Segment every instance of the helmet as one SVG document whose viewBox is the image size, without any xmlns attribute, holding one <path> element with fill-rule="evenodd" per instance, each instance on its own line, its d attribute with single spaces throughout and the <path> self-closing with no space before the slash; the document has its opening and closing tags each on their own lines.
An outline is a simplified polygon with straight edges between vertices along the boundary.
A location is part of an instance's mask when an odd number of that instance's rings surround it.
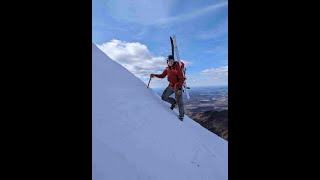
<svg viewBox="0 0 320 180">
<path fill-rule="evenodd" d="M 174 60 L 174 56 L 172 55 L 168 55 L 168 56 L 167 60 L 172 59 Z"/>
</svg>

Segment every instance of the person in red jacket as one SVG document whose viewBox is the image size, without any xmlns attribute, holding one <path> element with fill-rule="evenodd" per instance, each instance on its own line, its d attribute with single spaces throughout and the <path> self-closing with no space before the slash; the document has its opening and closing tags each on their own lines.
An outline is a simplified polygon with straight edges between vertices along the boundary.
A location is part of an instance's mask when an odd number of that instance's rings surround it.
<svg viewBox="0 0 320 180">
<path fill-rule="evenodd" d="M 164 70 L 162 74 L 151 74 L 150 76 L 151 78 L 155 77 L 160 78 L 165 78 L 163 77 L 168 76 L 167 78 L 169 82 L 168 86 L 164 91 L 161 98 L 165 101 L 171 104 L 171 109 L 173 110 L 176 105 L 177 104 L 179 108 L 179 118 L 182 122 L 183 121 L 184 113 L 184 107 L 182 95 L 182 88 L 184 81 L 182 70 L 180 67 L 178 62 L 174 61 L 174 57 L 171 55 L 169 55 L 167 61 L 168 67 Z M 174 92 L 175 94 L 175 99 L 169 96 L 173 94 Z"/>
</svg>

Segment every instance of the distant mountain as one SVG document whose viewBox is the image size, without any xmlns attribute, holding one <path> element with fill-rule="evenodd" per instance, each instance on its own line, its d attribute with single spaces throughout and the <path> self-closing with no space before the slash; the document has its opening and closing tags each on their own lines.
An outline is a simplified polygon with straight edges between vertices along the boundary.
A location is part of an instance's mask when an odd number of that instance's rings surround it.
<svg viewBox="0 0 320 180">
<path fill-rule="evenodd" d="M 207 129 L 212 132 L 225 139 L 226 140 L 228 140 L 228 110 L 225 110 L 221 111 L 211 111 L 197 112 L 190 116 L 190 118 L 194 120 Z"/>
</svg>

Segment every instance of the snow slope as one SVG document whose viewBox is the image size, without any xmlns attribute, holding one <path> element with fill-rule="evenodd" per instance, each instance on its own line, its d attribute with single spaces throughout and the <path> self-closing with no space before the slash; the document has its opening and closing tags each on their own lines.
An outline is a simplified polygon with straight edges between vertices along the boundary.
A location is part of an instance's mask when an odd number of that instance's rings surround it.
<svg viewBox="0 0 320 180">
<path fill-rule="evenodd" d="M 169 109 L 170 105 L 162 100 L 152 89 L 147 89 L 145 84 L 122 66 L 112 60 L 92 43 L 92 180 L 99 180 L 197 180 L 228 180 L 228 142 L 207 130 L 186 116 L 182 122 L 177 118 L 178 112 L 176 109 L 173 111 Z"/>
</svg>

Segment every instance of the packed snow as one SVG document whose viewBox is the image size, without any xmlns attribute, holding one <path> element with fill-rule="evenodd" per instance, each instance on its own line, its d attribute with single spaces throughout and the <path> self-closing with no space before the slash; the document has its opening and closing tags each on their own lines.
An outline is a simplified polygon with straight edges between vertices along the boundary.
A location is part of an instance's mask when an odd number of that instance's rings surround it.
<svg viewBox="0 0 320 180">
<path fill-rule="evenodd" d="M 175 108 L 173 112 L 170 108 L 170 104 L 161 100 L 160 96 L 139 79 L 119 64 L 111 59 L 104 53 L 92 42 L 92 180 L 210 180 L 228 180 L 228 142 L 199 125 L 199 124 L 186 116 L 182 122 L 178 118 L 178 112 Z M 152 80 L 150 85 L 152 88 Z"/>
</svg>

